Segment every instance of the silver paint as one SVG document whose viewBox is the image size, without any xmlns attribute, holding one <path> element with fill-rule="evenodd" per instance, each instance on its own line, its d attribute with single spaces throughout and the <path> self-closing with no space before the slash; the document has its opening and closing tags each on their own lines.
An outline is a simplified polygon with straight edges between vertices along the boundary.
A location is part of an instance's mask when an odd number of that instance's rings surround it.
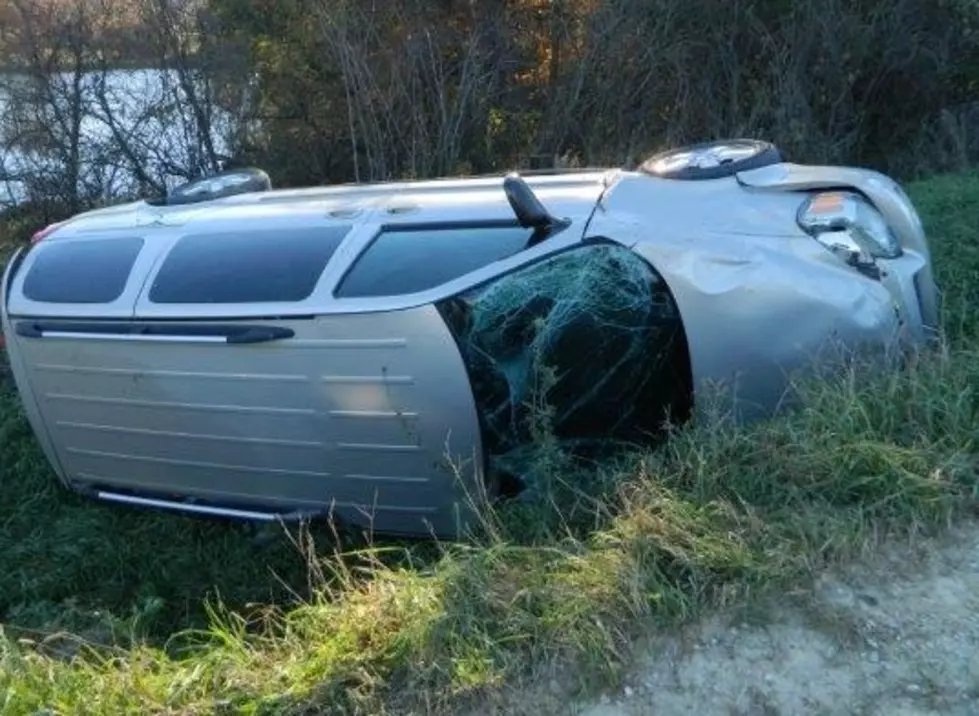
<svg viewBox="0 0 979 716">
<path fill-rule="evenodd" d="M 433 303 L 590 239 L 600 236 L 636 250 L 664 276 L 678 303 L 687 335 L 698 407 L 705 407 L 710 385 L 732 387 L 740 414 L 765 415 L 781 401 L 789 372 L 822 353 L 832 341 L 890 347 L 899 341 L 924 341 L 937 326 L 938 300 L 922 223 L 902 191 L 888 177 L 861 169 L 780 164 L 724 179 L 682 182 L 612 169 L 527 179 L 550 213 L 570 221 L 568 229 L 534 247 L 427 291 L 399 296 L 339 300 L 332 294 L 343 275 L 385 225 L 512 219 L 499 177 L 317 188 L 235 196 L 194 205 L 151 207 L 143 202 L 82 214 L 50 235 L 44 243 L 111 236 L 140 236 L 146 241 L 122 297 L 108 306 L 70 306 L 68 319 L 219 319 L 225 322 L 258 316 L 295 330 L 296 338 L 271 344 L 236 345 L 198 340 L 104 340 L 104 336 L 58 335 L 24 339 L 13 331 L 12 317 L 65 317 L 66 307 L 28 301 L 21 289 L 37 252 L 31 251 L 15 274 L 7 267 L 2 317 L 13 372 L 29 420 L 53 469 L 73 485 L 97 484 L 107 499 L 157 501 L 177 510 L 188 496 L 213 503 L 207 510 L 272 513 L 331 509 L 359 525 L 373 508 L 377 530 L 456 535 L 457 517 L 469 515 L 463 493 L 481 491 L 483 458 L 476 406 L 459 351 Z M 160 305 L 148 301 L 148 289 L 166 253 L 183 234 L 256 226 L 280 229 L 352 225 L 309 299 L 290 304 Z M 825 188 L 853 188 L 869 198 L 901 242 L 903 256 L 876 262 L 886 275 L 879 282 L 862 275 L 796 224 L 798 208 L 813 191 Z"/>
</svg>

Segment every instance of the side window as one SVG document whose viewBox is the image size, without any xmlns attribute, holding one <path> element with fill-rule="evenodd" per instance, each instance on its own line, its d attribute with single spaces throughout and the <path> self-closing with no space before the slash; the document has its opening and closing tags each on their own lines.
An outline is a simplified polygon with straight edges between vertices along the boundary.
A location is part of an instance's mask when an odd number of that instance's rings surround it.
<svg viewBox="0 0 979 716">
<path fill-rule="evenodd" d="M 25 278 L 23 289 L 24 296 L 32 301 L 65 304 L 101 304 L 112 303 L 122 295 L 137 257 L 143 245 L 143 239 L 136 237 L 73 240 L 54 240 L 38 244 L 33 250 L 36 254 L 35 260 Z"/>
<path fill-rule="evenodd" d="M 349 226 L 288 230 L 267 230 L 214 234 L 195 234 L 182 237 L 172 248 L 154 279 L 149 295 L 150 301 L 158 304 L 289 302 L 303 301 L 311 295 L 325 267 L 349 231 Z"/>
<path fill-rule="evenodd" d="M 519 227 L 422 228 L 406 227 L 389 229 L 381 232 L 358 258 L 337 289 L 335 296 L 343 298 L 389 296 L 414 293 L 429 289 L 517 253 L 525 247 L 532 234 L 532 230 Z"/>
</svg>

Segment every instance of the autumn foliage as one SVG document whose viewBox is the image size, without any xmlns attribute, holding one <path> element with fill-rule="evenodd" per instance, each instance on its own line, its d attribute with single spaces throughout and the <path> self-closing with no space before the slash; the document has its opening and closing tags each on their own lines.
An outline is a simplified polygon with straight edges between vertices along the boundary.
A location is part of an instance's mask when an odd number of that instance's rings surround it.
<svg viewBox="0 0 979 716">
<path fill-rule="evenodd" d="M 777 142 L 791 160 L 867 164 L 903 177 L 968 166 L 979 157 L 979 2 L 975 0 L 327 0 L 5 0 L 2 30 L 4 60 L 45 83 L 55 68 L 83 74 L 137 64 L 173 78 L 169 104 L 142 108 L 142 114 L 158 118 L 178 105 L 188 151 L 178 162 L 167 149 L 138 147 L 119 122 L 103 118 L 116 144 L 100 152 L 100 161 L 132 178 L 123 189 L 85 186 L 84 173 L 66 166 L 67 187 L 43 189 L 88 202 L 113 194 L 162 190 L 166 177 L 194 176 L 232 162 L 261 165 L 282 185 L 488 172 L 540 164 L 629 164 L 662 147 L 723 136 L 757 136 Z M 59 147 L 87 141 L 68 125 L 0 132 L 10 148 L 27 135 Z M 62 100 L 69 87 L 24 97 L 28 116 L 47 117 L 34 106 Z M 68 103 L 84 116 L 99 102 L 76 91 Z"/>
</svg>

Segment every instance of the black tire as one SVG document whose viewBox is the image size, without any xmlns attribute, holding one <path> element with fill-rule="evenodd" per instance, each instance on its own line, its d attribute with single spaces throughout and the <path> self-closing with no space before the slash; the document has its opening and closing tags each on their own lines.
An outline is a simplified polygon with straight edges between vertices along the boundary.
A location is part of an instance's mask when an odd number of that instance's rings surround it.
<svg viewBox="0 0 979 716">
<path fill-rule="evenodd" d="M 268 174 L 260 169 L 247 167 L 220 172 L 185 183 L 173 189 L 168 195 L 165 202 L 168 205 L 180 205 L 197 203 L 245 193 L 268 191 L 272 188 Z M 240 179 L 215 190 L 206 189 L 206 183 L 224 179 L 229 179 L 233 177 Z"/>
<path fill-rule="evenodd" d="M 683 180 L 703 180 L 727 178 L 741 172 L 780 163 L 784 160 L 779 149 L 772 143 L 755 139 L 731 139 L 713 141 L 689 145 L 661 152 L 648 158 L 640 167 L 641 171 L 660 178 Z M 725 157 L 713 157 L 714 164 L 706 166 L 689 163 L 698 153 L 706 158 L 714 151 L 727 149 L 736 155 Z M 690 156 L 684 161 L 685 154 Z"/>
</svg>

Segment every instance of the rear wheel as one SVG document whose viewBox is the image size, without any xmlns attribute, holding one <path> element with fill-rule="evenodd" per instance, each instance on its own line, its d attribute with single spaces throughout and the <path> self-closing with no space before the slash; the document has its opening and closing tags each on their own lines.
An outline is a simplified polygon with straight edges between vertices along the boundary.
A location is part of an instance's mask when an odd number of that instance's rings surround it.
<svg viewBox="0 0 979 716">
<path fill-rule="evenodd" d="M 778 148 L 769 142 L 753 139 L 730 139 L 695 144 L 665 151 L 652 156 L 641 165 L 641 170 L 656 177 L 681 180 L 700 180 L 726 178 L 740 172 L 780 163 L 783 159 Z"/>
</svg>

